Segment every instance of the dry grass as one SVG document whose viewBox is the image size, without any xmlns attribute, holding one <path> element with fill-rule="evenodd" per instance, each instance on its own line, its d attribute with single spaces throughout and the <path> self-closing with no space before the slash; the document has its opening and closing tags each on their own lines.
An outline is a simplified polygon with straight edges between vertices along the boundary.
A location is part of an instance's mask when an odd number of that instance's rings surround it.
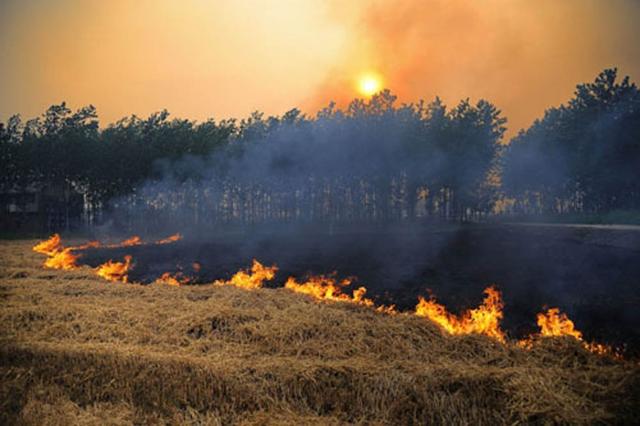
<svg viewBox="0 0 640 426">
<path fill-rule="evenodd" d="M 640 423 L 640 369 L 636 362 L 618 362 L 592 355 L 571 339 L 554 339 L 527 351 L 480 336 L 445 336 L 429 321 L 409 315 L 378 315 L 370 309 L 340 303 L 321 304 L 283 289 L 244 290 L 230 287 L 199 286 L 178 288 L 160 285 L 144 286 L 105 282 L 86 269 L 67 272 L 42 270 L 43 257 L 30 251 L 33 241 L 3 242 L 0 246 L 0 381 L 1 423 L 38 424 L 131 424 L 148 423 L 189 424 L 403 424 Z"/>
</svg>

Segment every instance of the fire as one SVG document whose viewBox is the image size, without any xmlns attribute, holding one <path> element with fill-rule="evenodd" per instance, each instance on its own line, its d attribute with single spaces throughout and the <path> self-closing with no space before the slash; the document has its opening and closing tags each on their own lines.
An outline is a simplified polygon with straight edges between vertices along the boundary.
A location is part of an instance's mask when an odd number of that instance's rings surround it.
<svg viewBox="0 0 640 426">
<path fill-rule="evenodd" d="M 546 313 L 541 313 L 537 314 L 537 323 L 540 328 L 540 335 L 545 337 L 566 336 L 572 336 L 578 340 L 582 340 L 582 333 L 575 329 L 574 323 L 563 312 L 562 314 L 558 308 L 549 308 Z"/>
<path fill-rule="evenodd" d="M 131 268 L 131 264 L 132 258 L 129 254 L 124 257 L 125 262 L 115 262 L 110 260 L 97 267 L 95 270 L 98 275 L 110 281 L 121 281 L 127 283 L 128 281 L 128 273 Z"/>
<path fill-rule="evenodd" d="M 415 315 L 428 318 L 450 334 L 483 334 L 506 344 L 506 337 L 500 326 L 504 305 L 501 294 L 494 286 L 484 289 L 485 297 L 482 304 L 478 308 L 468 310 L 457 316 L 447 311 L 445 307 L 437 302 L 433 296 L 428 300 L 420 296 L 415 310 Z M 342 291 L 351 284 L 350 278 L 338 282 L 333 276 L 310 276 L 305 282 L 299 282 L 293 277 L 289 277 L 284 287 L 294 292 L 308 295 L 317 300 L 346 302 L 374 308 L 379 313 L 396 314 L 395 306 L 376 305 L 373 300 L 366 297 L 367 289 L 362 286 L 352 291 L 351 295 Z M 570 336 L 578 341 L 588 350 L 594 353 L 622 358 L 620 353 L 608 345 L 584 342 L 582 334 L 568 317 L 557 308 L 551 308 L 537 315 L 537 323 L 540 329 L 539 333 L 517 342 L 518 346 L 530 350 L 538 338 Z M 32 249 L 36 252 L 49 256 L 43 265 L 48 268 L 70 270 L 78 268 L 78 257 L 73 251 L 102 246 L 99 241 L 92 241 L 82 245 L 65 248 L 58 234 L 54 234 L 50 238 L 35 245 Z M 213 285 L 230 285 L 247 289 L 262 288 L 264 281 L 273 280 L 278 269 L 275 265 L 268 267 L 254 259 L 250 270 L 240 270 L 228 280 L 215 280 Z M 128 274 L 132 267 L 132 256 L 126 255 L 123 262 L 108 261 L 94 269 L 96 274 L 110 281 L 129 282 Z M 165 271 L 155 282 L 179 287 L 192 281 L 180 271 L 174 274 Z M 120 243 L 104 247 L 124 247 L 144 244 L 139 236 L 134 236 Z M 158 241 L 154 244 L 168 244 L 182 239 L 179 233 Z M 200 272 L 201 264 L 196 261 L 191 265 L 194 272 Z"/>
<path fill-rule="evenodd" d="M 570 336 L 582 343 L 583 347 L 592 352 L 602 355 L 608 354 L 618 358 L 620 355 L 616 353 L 612 347 L 603 344 L 584 342 L 582 332 L 576 329 L 573 321 L 569 319 L 565 313 L 560 312 L 559 308 L 550 308 L 545 312 L 537 314 L 537 323 L 540 329 L 540 333 L 518 342 L 518 345 L 527 349 L 531 348 L 537 337 L 557 337 Z"/>
<path fill-rule="evenodd" d="M 471 334 L 473 333 L 486 335 L 504 343 L 506 340 L 504 332 L 500 329 L 500 322 L 503 317 L 503 309 L 504 305 L 502 300 L 501 293 L 493 287 L 489 287 L 483 291 L 486 295 L 482 304 L 478 308 L 467 310 L 459 316 L 449 313 L 443 305 L 437 303 L 433 297 L 428 300 L 420 297 L 419 302 L 415 309 L 416 316 L 426 317 L 433 321 L 450 334 Z"/>
<path fill-rule="evenodd" d="M 37 244 L 32 248 L 34 251 L 48 256 L 44 263 L 44 267 L 54 269 L 71 270 L 77 268 L 78 266 L 76 262 L 78 257 L 71 252 L 72 248 L 63 248 L 59 234 L 54 234 L 48 239 Z"/>
<path fill-rule="evenodd" d="M 50 256 L 51 256 L 63 249 L 61 242 L 61 238 L 60 238 L 59 234 L 54 234 L 47 240 L 41 242 L 35 245 L 32 249 L 33 251 Z"/>
<path fill-rule="evenodd" d="M 254 258 L 251 271 L 240 270 L 229 280 L 226 281 L 222 280 L 218 280 L 214 281 L 214 285 L 230 285 L 246 289 L 254 289 L 261 288 L 264 281 L 271 280 L 273 279 L 278 268 L 274 265 L 269 267 L 263 265 Z"/>
<path fill-rule="evenodd" d="M 306 282 L 300 283 L 293 277 L 289 277 L 285 284 L 285 288 L 298 293 L 309 295 L 318 300 L 326 300 L 348 302 L 369 306 L 373 306 L 373 301 L 365 297 L 366 291 L 366 287 L 360 287 L 354 290 L 351 296 L 342 292 L 342 288 L 350 285 L 352 280 L 346 279 L 338 282 L 332 277 L 320 275 L 318 276 L 311 276 Z"/>
<path fill-rule="evenodd" d="M 84 250 L 90 248 L 97 248 L 101 246 L 101 243 L 98 241 L 91 241 L 84 244 L 77 246 L 73 246 L 69 248 L 72 250 Z"/>
<path fill-rule="evenodd" d="M 188 277 L 186 277 L 180 272 L 173 274 L 169 273 L 171 272 L 165 272 L 154 282 L 161 284 L 165 284 L 173 286 L 180 286 L 188 283 L 192 280 Z"/>
<path fill-rule="evenodd" d="M 143 242 L 140 236 L 135 235 L 119 243 L 112 244 L 105 246 L 108 248 L 116 248 L 136 246 L 150 244 Z M 160 244 L 160 245 L 173 243 L 182 239 L 182 235 L 178 233 L 165 238 L 159 240 L 152 244 Z"/>
<path fill-rule="evenodd" d="M 47 255 L 48 259 L 44 263 L 44 267 L 55 269 L 71 270 L 79 267 L 77 263 L 78 255 L 71 252 L 90 248 L 103 247 L 99 241 L 91 241 L 84 244 L 65 248 L 62 244 L 59 234 L 54 234 L 50 238 L 35 245 L 32 249 L 36 252 Z M 115 262 L 110 260 L 94 269 L 96 274 L 110 281 L 117 281 L 128 282 L 128 272 L 131 267 L 131 256 L 125 256 L 125 262 Z M 115 248 L 142 245 L 143 243 L 139 236 L 133 236 L 119 243 L 103 246 L 109 248 Z M 189 281 L 188 278 L 164 274 L 160 279 L 161 281 L 181 284 Z M 177 241 L 182 238 L 180 234 L 175 234 L 164 239 L 157 241 L 157 244 L 168 244 Z"/>
<path fill-rule="evenodd" d="M 176 233 L 176 234 L 170 236 L 166 238 L 156 241 L 155 245 L 156 244 L 167 244 L 172 243 L 178 241 L 182 239 L 182 235 L 180 233 Z"/>
<path fill-rule="evenodd" d="M 76 262 L 78 257 L 71 252 L 71 248 L 65 248 L 52 254 L 50 254 L 48 259 L 44 262 L 44 266 L 48 268 L 55 269 L 69 270 L 76 269 L 78 266 Z"/>
<path fill-rule="evenodd" d="M 138 236 L 133 236 L 117 244 L 109 246 L 112 247 L 127 247 L 141 245 L 142 243 L 142 239 Z"/>
</svg>

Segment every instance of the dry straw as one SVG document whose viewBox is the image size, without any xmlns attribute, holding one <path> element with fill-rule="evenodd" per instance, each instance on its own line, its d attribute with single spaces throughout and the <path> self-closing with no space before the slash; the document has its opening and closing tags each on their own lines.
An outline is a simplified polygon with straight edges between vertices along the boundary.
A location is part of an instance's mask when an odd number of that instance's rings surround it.
<svg viewBox="0 0 640 426">
<path fill-rule="evenodd" d="M 592 354 L 571 338 L 546 340 L 529 351 L 482 336 L 449 336 L 425 319 L 410 315 L 381 315 L 366 307 L 341 303 L 320 303 L 286 290 L 250 290 L 213 285 L 176 288 L 158 284 L 144 286 L 105 282 L 85 267 L 72 271 L 42 270 L 42 257 L 30 250 L 33 242 L 3 242 L 0 248 L 0 320 L 1 424 L 124 424 L 147 423 L 192 424 L 410 424 L 625 423 L 640 424 L 640 369 L 635 361 L 618 361 Z"/>
</svg>

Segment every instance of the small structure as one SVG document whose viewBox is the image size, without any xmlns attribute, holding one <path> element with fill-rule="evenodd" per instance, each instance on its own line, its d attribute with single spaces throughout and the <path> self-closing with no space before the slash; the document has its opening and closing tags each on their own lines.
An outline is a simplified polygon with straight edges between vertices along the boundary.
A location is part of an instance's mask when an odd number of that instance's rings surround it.
<svg viewBox="0 0 640 426">
<path fill-rule="evenodd" d="M 81 222 L 83 210 L 83 196 L 69 185 L 37 184 L 31 184 L 24 186 L 0 187 L 0 230 L 7 232 L 17 231 L 22 232 L 53 232 L 72 229 L 78 226 Z"/>
</svg>

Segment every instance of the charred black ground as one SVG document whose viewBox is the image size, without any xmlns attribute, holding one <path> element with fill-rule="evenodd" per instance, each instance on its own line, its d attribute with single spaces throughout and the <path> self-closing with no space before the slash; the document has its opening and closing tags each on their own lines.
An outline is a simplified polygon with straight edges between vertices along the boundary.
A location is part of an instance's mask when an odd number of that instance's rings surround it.
<svg viewBox="0 0 640 426">
<path fill-rule="evenodd" d="M 240 269 L 249 267 L 254 258 L 267 265 L 276 264 L 279 268 L 277 276 L 268 286 L 282 286 L 287 277 L 336 273 L 338 278 L 357 277 L 353 286 L 364 285 L 380 303 L 395 303 L 400 309 L 413 309 L 418 295 L 432 293 L 453 312 L 480 304 L 484 287 L 494 283 L 503 293 L 505 304 L 503 327 L 515 338 L 536 331 L 535 315 L 545 307 L 558 307 L 569 316 L 588 339 L 623 347 L 628 356 L 640 355 L 640 312 L 636 309 L 640 301 L 640 232 L 635 230 L 515 225 L 466 225 L 434 228 L 386 229 L 365 232 L 354 229 L 301 230 L 264 233 L 259 230 L 240 233 L 222 232 L 206 237 L 189 235 L 176 244 L 85 250 L 81 262 L 94 266 L 108 259 L 119 260 L 127 253 L 133 256 L 135 266 L 130 275 L 131 281 L 150 282 L 165 272 L 181 272 L 201 283 L 229 277 Z M 193 262 L 201 264 L 200 272 L 193 269 Z"/>
</svg>

